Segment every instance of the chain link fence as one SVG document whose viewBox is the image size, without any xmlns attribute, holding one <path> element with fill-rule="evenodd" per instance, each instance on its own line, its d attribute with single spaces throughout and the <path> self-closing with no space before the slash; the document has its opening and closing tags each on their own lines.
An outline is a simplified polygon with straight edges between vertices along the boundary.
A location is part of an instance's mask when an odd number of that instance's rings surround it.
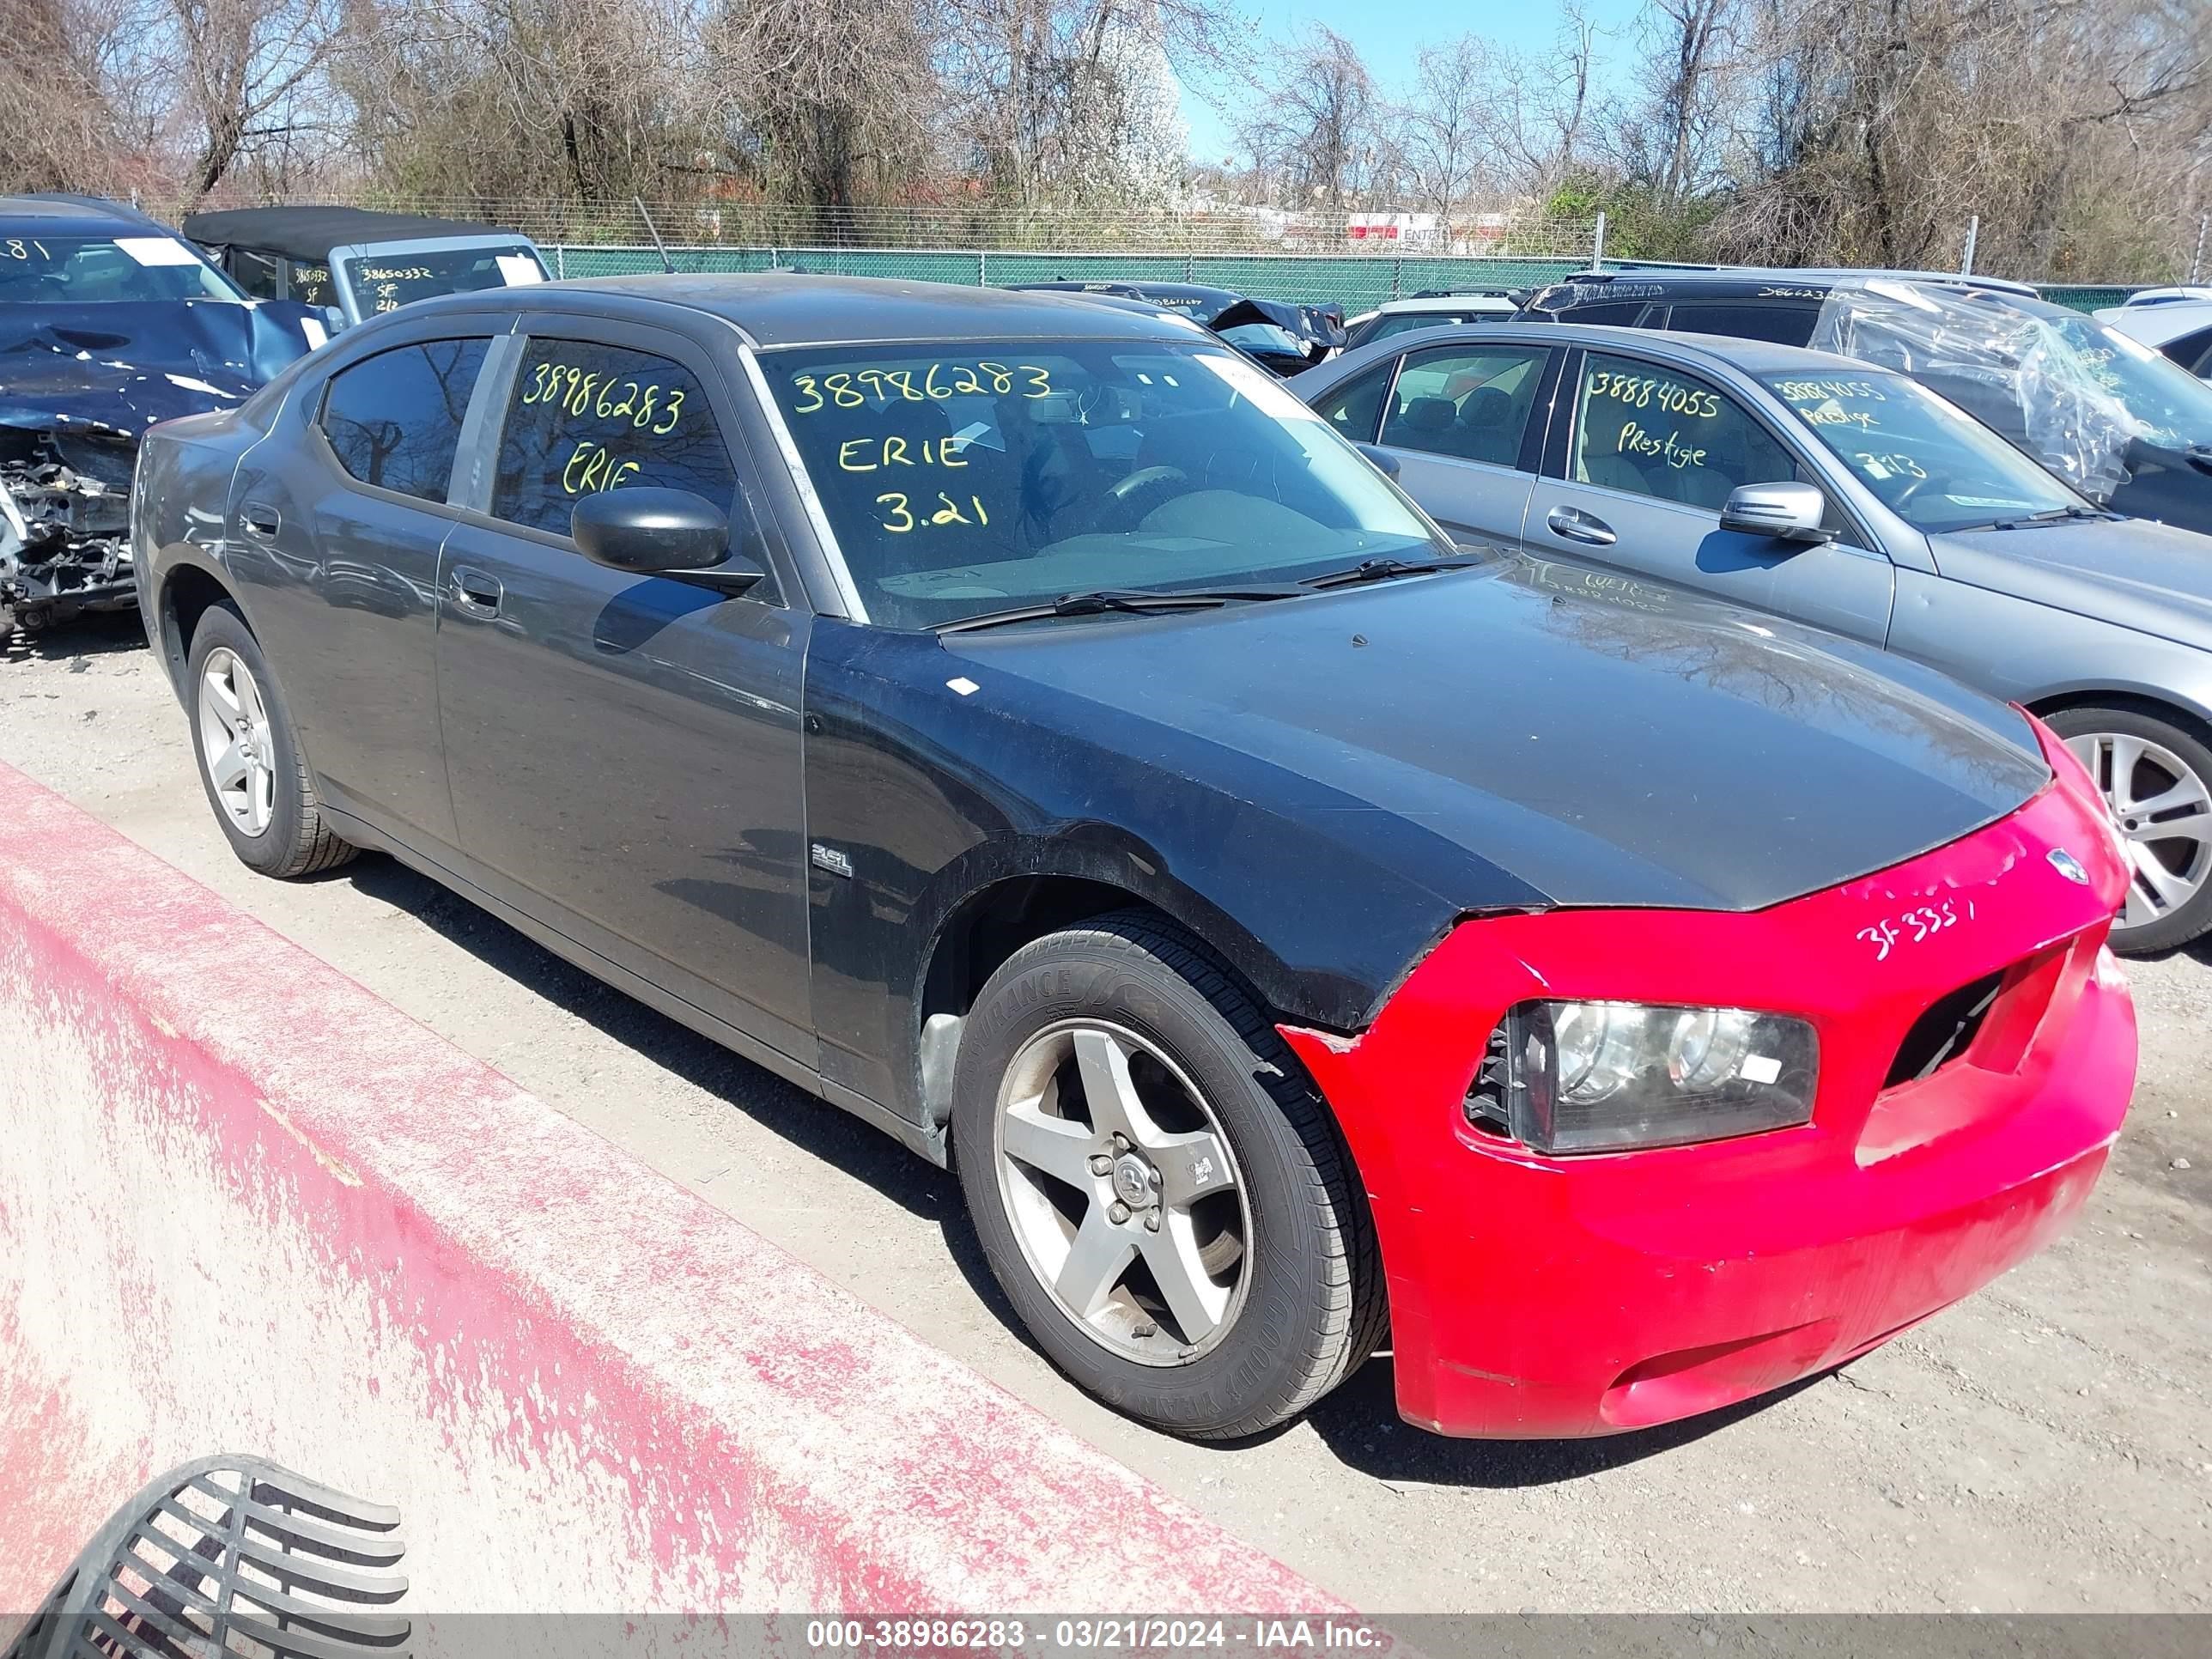
<svg viewBox="0 0 2212 1659">
<path fill-rule="evenodd" d="M 994 286 L 1036 282 L 1121 280 L 1193 283 L 1297 303 L 1339 302 L 1352 313 L 1422 291 L 1531 288 L 1588 267 L 1588 258 L 1547 258 L 1505 255 L 1452 258 L 1396 255 L 1180 253 L 1044 252 L 1006 248 L 956 250 L 793 246 L 741 248 L 670 245 L 667 262 L 679 271 L 698 273 L 755 272 L 778 270 Z M 660 252 L 653 246 L 556 244 L 544 246 L 557 276 L 570 277 L 632 275 L 662 270 Z"/>
<path fill-rule="evenodd" d="M 689 249 L 974 251 L 1198 256 L 1278 254 L 1387 258 L 1404 254 L 1586 259 L 1595 246 L 1596 216 L 1543 215 L 1522 204 L 1450 215 L 1285 210 L 1240 206 L 1073 209 L 959 204 L 890 207 L 775 205 L 713 200 L 645 200 L 590 204 L 560 199 L 398 195 L 346 191 L 343 200 L 363 208 L 487 222 L 525 234 L 543 245 L 650 247 L 659 241 Z M 171 222 L 195 207 L 269 204 L 250 198 L 222 197 L 203 203 L 144 203 L 148 210 Z"/>
<path fill-rule="evenodd" d="M 1517 206 L 1443 217 L 1416 213 L 1293 212 L 1251 207 L 1078 209 L 957 204 L 890 207 L 796 206 L 696 199 L 586 204 L 566 199 L 400 195 L 350 192 L 351 203 L 362 207 L 492 223 L 531 236 L 562 277 L 633 275 L 662 269 L 661 244 L 675 270 L 703 273 L 784 270 L 988 285 L 1047 281 L 1112 279 L 1192 282 L 1293 303 L 1340 302 L 1352 313 L 1423 292 L 1534 287 L 1587 268 L 1604 250 L 1602 216 L 1551 216 Z M 2046 285 L 2045 297 L 2082 312 L 2121 303 L 2130 290 L 2121 285 Z M 190 206 L 148 201 L 147 209 L 173 224 Z M 207 205 L 248 205 L 244 198 Z"/>
</svg>

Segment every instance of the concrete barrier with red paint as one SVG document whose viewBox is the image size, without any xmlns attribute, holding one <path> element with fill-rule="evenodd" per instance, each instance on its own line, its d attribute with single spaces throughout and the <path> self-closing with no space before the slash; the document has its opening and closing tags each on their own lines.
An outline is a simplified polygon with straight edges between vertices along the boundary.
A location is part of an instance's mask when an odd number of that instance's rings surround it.
<svg viewBox="0 0 2212 1659">
<path fill-rule="evenodd" d="M 56 796 L 0 766 L 0 1609 L 27 1610 L 110 1511 L 162 1469 L 203 1454 L 249 1451 L 404 1511 L 412 1610 L 1345 1610 L 1331 1598 L 1165 1495 Z"/>
</svg>

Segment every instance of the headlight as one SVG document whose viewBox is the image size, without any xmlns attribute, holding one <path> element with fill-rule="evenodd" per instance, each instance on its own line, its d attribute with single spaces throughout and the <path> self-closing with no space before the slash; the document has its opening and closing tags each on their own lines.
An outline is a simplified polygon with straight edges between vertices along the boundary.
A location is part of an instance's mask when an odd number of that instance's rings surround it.
<svg viewBox="0 0 2212 1659">
<path fill-rule="evenodd" d="M 1598 1001 L 1529 1001 L 1513 1007 L 1498 1027 L 1466 1104 L 1469 1121 L 1548 1154 L 1673 1146 L 1752 1133 L 1809 1122 L 1817 1077 L 1818 1042 L 1814 1028 L 1801 1019 L 1731 1007 L 1698 1007 Z"/>
</svg>

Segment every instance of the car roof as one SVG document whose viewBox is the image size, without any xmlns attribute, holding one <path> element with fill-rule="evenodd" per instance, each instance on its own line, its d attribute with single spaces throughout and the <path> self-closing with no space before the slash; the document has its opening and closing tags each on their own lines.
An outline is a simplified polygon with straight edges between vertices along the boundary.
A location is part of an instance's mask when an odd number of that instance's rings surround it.
<svg viewBox="0 0 2212 1659">
<path fill-rule="evenodd" d="M 2094 313 L 2095 320 L 2142 343 L 2160 347 L 2212 325 L 2212 300 L 2176 300 L 2138 307 L 2124 306 Z"/>
<path fill-rule="evenodd" d="M 1661 299 L 1680 293 L 1712 294 L 1733 297 L 1755 297 L 1770 289 L 1827 290 L 1844 283 L 1881 280 L 1983 292 L 2011 299 L 2040 299 L 2033 285 L 2005 279 L 1930 271 L 1839 268 L 1735 267 L 1661 267 L 1604 271 L 1583 271 L 1559 280 L 1562 283 L 1587 288 L 1632 287 L 1638 298 Z"/>
<path fill-rule="evenodd" d="M 1428 349 L 1455 342 L 1516 343 L 1534 340 L 1601 349 L 1608 348 L 1673 350 L 1690 359 L 1702 358 L 1753 374 L 1865 372 L 1869 365 L 1838 355 L 1753 339 L 1626 326 L 1515 321 L 1448 325 L 1413 333 L 1401 333 L 1358 349 L 1336 362 L 1375 362 L 1403 350 Z"/>
<path fill-rule="evenodd" d="M 500 301 L 521 311 L 558 305 L 565 295 L 615 301 L 631 298 L 677 306 L 726 320 L 761 347 L 1066 338 L 1131 339 L 1193 343 L 1188 327 L 1145 310 L 1097 303 L 1098 295 L 1007 289 L 906 280 L 793 273 L 738 275 L 659 274 L 579 279 L 500 290 Z M 415 315 L 428 306 L 481 307 L 486 296 L 477 293 L 422 301 L 405 308 Z"/>
<path fill-rule="evenodd" d="M 1388 301 L 1377 308 L 1377 314 L 1480 309 L 1510 312 L 1516 308 L 1517 301 L 1503 291 L 1474 292 L 1415 295 Z"/>
<path fill-rule="evenodd" d="M 507 235 L 524 241 L 522 234 L 494 225 L 342 206 L 304 205 L 203 211 L 185 216 L 181 228 L 187 237 L 204 245 L 264 251 L 301 260 L 325 261 L 333 248 L 358 245 L 467 236 Z"/>
<path fill-rule="evenodd" d="M 52 234 L 111 238 L 152 234 L 172 235 L 175 233 L 127 205 L 96 198 L 55 194 L 0 195 L 0 228 L 33 231 L 43 228 Z"/>
</svg>

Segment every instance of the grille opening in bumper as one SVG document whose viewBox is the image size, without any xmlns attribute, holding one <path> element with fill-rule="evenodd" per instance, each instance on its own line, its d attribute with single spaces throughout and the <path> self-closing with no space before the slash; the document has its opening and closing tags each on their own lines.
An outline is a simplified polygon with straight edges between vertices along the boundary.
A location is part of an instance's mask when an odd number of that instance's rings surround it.
<svg viewBox="0 0 2212 1659">
<path fill-rule="evenodd" d="M 1886 1089 L 1923 1079 L 1965 1054 L 1973 1043 L 2004 987 L 2008 975 L 2002 971 L 1984 976 L 1940 998 L 1915 1021 L 1899 1045 L 1883 1085 Z"/>
</svg>

